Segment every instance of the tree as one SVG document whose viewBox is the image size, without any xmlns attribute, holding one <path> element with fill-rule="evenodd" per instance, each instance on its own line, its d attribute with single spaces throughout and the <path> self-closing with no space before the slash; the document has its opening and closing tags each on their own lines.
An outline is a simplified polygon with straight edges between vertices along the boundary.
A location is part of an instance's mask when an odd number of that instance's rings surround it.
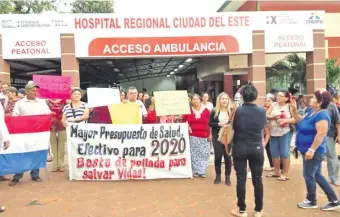
<svg viewBox="0 0 340 217">
<path fill-rule="evenodd" d="M 336 58 L 332 58 L 330 59 L 326 59 L 326 76 L 327 84 L 329 84 L 333 85 L 338 88 L 339 88 L 340 84 L 340 67 L 337 63 L 337 59 Z"/>
<path fill-rule="evenodd" d="M 52 1 L 46 1 L 28 0 L 14 1 L 8 0 L 4 0 L 0 2 L 0 14 L 32 14 L 30 13 L 37 14 L 41 13 L 44 11 L 54 11 L 56 8 Z"/>
<path fill-rule="evenodd" d="M 113 13 L 114 11 L 114 4 L 113 0 L 96 1 L 90 0 L 77 0 L 72 3 L 71 4 L 72 9 L 70 10 L 74 13 Z"/>
<path fill-rule="evenodd" d="M 274 77 L 281 81 L 281 85 L 285 81 L 289 82 L 289 88 L 294 88 L 298 87 L 300 92 L 306 88 L 306 59 L 296 54 L 291 54 L 286 56 L 283 60 L 278 61 L 271 66 L 266 68 L 267 79 Z M 325 59 L 326 65 L 326 79 L 327 83 L 339 88 L 340 86 L 340 67 L 337 63 L 337 58 Z"/>
<path fill-rule="evenodd" d="M 267 79 L 273 77 L 278 78 L 281 83 L 285 82 L 285 81 L 289 83 L 289 88 L 291 88 L 298 87 L 300 92 L 306 87 L 306 60 L 298 55 L 294 53 L 294 54 L 287 55 L 283 60 L 280 60 L 275 63 L 270 67 L 267 67 L 266 71 L 267 73 Z"/>
</svg>

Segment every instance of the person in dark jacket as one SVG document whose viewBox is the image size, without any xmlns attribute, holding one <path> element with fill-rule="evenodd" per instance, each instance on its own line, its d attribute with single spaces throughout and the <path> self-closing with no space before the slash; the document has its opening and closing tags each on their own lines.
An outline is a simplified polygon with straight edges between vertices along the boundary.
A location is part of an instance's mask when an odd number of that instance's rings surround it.
<svg viewBox="0 0 340 217">
<path fill-rule="evenodd" d="M 211 128 L 212 140 L 214 151 L 215 156 L 214 163 L 216 176 L 213 184 L 219 184 L 221 181 L 221 169 L 222 157 L 224 157 L 225 163 L 225 184 L 229 186 L 231 185 L 230 177 L 231 173 L 231 167 L 232 163 L 231 160 L 231 156 L 226 153 L 224 145 L 218 141 L 218 139 L 221 127 L 225 126 L 229 122 L 231 113 L 235 105 L 234 104 L 228 95 L 229 94 L 222 92 L 217 98 L 216 102 L 216 106 L 211 112 L 209 120 L 209 127 Z"/>
<path fill-rule="evenodd" d="M 246 192 L 247 168 L 247 162 L 249 162 L 249 166 L 252 174 L 252 182 L 254 187 L 255 199 L 255 210 L 254 217 L 262 217 L 263 201 L 263 188 L 262 175 L 264 160 L 264 154 L 263 135 L 264 129 L 267 123 L 266 118 L 266 112 L 264 108 L 260 107 L 255 104 L 258 94 L 257 89 L 250 82 L 250 84 L 243 86 L 241 90 L 241 94 L 244 102 L 236 111 L 233 123 L 234 130 L 233 147 L 232 155 L 237 178 L 237 197 L 238 201 L 237 204 L 238 208 L 231 211 L 232 215 L 242 217 L 247 216 L 245 200 Z"/>
</svg>

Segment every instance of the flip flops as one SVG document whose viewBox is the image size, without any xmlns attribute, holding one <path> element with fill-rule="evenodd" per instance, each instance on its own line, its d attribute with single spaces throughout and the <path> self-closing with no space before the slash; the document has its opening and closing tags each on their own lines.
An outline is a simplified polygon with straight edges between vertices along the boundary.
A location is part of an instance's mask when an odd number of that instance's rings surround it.
<svg viewBox="0 0 340 217">
<path fill-rule="evenodd" d="M 6 208 L 5 206 L 1 206 L 0 209 L 0 213 L 4 212 Z"/>
<path fill-rule="evenodd" d="M 285 176 L 281 176 L 276 179 L 279 181 L 288 181 L 289 179 L 290 178 Z"/>
<path fill-rule="evenodd" d="M 268 178 L 278 178 L 281 176 L 274 173 L 270 173 L 265 176 Z"/>
</svg>

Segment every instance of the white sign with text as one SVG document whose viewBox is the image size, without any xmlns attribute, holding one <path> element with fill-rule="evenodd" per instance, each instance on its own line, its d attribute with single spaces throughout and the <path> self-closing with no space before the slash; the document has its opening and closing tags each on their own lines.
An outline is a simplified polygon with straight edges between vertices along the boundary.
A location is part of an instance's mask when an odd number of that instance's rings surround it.
<svg viewBox="0 0 340 217">
<path fill-rule="evenodd" d="M 38 34 L 35 32 L 27 32 L 27 31 L 22 34 L 15 34 L 8 32 L 7 34 L 6 32 L 2 34 L 2 49 L 3 59 L 30 59 L 39 58 L 43 59 L 50 58 L 61 58 L 61 54 L 60 33 L 50 33 L 44 32 L 44 34 Z"/>
<path fill-rule="evenodd" d="M 306 52 L 313 51 L 314 44 L 313 43 L 313 29 L 301 29 L 297 30 L 286 28 L 280 29 L 274 28 L 269 30 L 265 30 L 265 53 L 275 53 Z"/>
<path fill-rule="evenodd" d="M 187 122 L 178 124 L 129 125 L 89 124 L 71 124 L 67 128 L 69 167 L 69 180 L 100 181 L 126 180 L 133 179 L 143 180 L 150 179 L 181 178 L 192 178 L 192 174 L 190 148 Z"/>
</svg>

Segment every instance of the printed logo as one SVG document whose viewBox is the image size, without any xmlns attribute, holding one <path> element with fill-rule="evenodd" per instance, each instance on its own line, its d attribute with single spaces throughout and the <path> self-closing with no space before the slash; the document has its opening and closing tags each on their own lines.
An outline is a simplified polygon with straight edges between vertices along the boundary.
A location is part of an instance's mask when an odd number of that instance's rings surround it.
<svg viewBox="0 0 340 217">
<path fill-rule="evenodd" d="M 267 16 L 266 19 L 266 24 L 269 25 L 280 25 L 285 24 L 283 25 L 288 24 L 295 24 L 299 23 L 293 18 L 289 16 L 285 15 L 281 16 L 283 15 L 278 15 L 274 16 Z"/>
<path fill-rule="evenodd" d="M 267 16 L 267 24 L 277 24 L 276 20 L 276 16 Z"/>
<path fill-rule="evenodd" d="M 306 22 L 308 24 L 322 24 L 323 22 L 323 21 L 317 13 L 312 13 L 311 15 Z"/>
</svg>

